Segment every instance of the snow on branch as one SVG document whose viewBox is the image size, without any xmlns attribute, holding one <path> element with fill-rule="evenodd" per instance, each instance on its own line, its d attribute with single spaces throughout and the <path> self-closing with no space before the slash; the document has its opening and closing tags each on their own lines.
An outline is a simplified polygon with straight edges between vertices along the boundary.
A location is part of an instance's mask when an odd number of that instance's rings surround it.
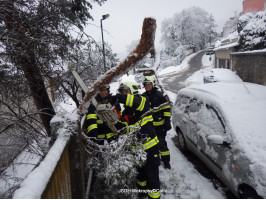
<svg viewBox="0 0 266 200">
<path fill-rule="evenodd" d="M 152 57 L 155 57 L 155 50 L 154 45 L 156 26 L 156 20 L 152 18 L 145 18 L 143 23 L 142 32 L 141 38 L 139 43 L 135 49 L 128 56 L 121 64 L 116 67 L 111 69 L 100 79 L 95 82 L 92 86 L 89 91 L 86 95 L 77 112 L 81 115 L 85 113 L 86 112 L 89 105 L 89 101 L 98 91 L 100 87 L 108 84 L 112 82 L 113 80 L 118 78 L 126 73 L 136 66 L 137 62 L 141 60 L 149 53 L 150 53 Z"/>
</svg>

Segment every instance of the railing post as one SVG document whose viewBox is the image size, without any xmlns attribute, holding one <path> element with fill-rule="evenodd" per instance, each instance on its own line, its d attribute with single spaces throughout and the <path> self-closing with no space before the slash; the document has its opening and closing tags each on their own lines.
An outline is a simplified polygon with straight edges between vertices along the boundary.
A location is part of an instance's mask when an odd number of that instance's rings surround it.
<svg viewBox="0 0 266 200">
<path fill-rule="evenodd" d="M 71 177 L 72 198 L 77 198 L 82 199 L 80 198 L 85 198 L 85 177 L 87 177 L 85 174 L 85 170 L 84 149 L 81 137 L 81 131 L 80 120 L 78 120 L 77 129 L 73 135 L 72 134 L 68 149 L 69 151 L 69 157 L 71 176 Z"/>
</svg>

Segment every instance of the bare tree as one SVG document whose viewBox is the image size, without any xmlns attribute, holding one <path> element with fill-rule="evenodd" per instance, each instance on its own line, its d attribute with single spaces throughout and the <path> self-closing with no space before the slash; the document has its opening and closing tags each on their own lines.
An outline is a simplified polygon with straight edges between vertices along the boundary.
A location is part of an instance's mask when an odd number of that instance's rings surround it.
<svg viewBox="0 0 266 200">
<path fill-rule="evenodd" d="M 2 48 L 18 72 L 23 72 L 35 103 L 37 110 L 41 110 L 40 117 L 49 137 L 51 133 L 49 122 L 55 113 L 47 93 L 42 75 L 53 73 L 53 66 L 59 65 L 67 57 L 70 50 L 77 41 L 72 39 L 71 31 L 74 31 L 73 26 L 78 27 L 81 31 L 87 20 L 92 18 L 88 10 L 93 7 L 87 0 L 75 0 L 71 1 L 63 0 L 48 0 L 44 1 L 30 0 L 0 0 L 0 39 Z M 93 2 L 100 4 L 107 0 L 94 0 Z"/>
</svg>

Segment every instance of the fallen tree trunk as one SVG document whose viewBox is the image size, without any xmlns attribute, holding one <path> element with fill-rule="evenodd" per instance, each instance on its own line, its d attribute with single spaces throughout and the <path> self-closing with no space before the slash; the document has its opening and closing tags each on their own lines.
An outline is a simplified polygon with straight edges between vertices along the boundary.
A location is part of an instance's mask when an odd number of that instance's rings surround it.
<svg viewBox="0 0 266 200">
<path fill-rule="evenodd" d="M 143 23 L 142 32 L 141 38 L 139 43 L 135 49 L 128 56 L 121 64 L 114 68 L 110 70 L 102 77 L 94 83 L 87 93 L 80 106 L 78 110 L 78 114 L 82 115 L 85 114 L 89 105 L 89 101 L 99 90 L 102 86 L 109 84 L 114 80 L 120 77 L 129 71 L 141 60 L 149 53 L 150 53 L 152 57 L 155 57 L 155 49 L 154 44 L 156 28 L 156 20 L 152 18 L 145 18 Z"/>
</svg>

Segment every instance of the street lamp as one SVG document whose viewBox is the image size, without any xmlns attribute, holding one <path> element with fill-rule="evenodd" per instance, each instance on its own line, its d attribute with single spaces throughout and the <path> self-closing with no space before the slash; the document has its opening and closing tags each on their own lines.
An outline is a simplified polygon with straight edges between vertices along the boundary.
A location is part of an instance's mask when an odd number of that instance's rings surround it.
<svg viewBox="0 0 266 200">
<path fill-rule="evenodd" d="M 102 19 L 100 20 L 101 22 L 101 28 L 102 38 L 103 52 L 104 66 L 104 72 L 106 72 L 106 68 L 105 53 L 104 42 L 103 33 L 102 20 L 108 19 L 107 18 L 111 15 L 107 14 L 106 15 L 102 15 Z"/>
</svg>

